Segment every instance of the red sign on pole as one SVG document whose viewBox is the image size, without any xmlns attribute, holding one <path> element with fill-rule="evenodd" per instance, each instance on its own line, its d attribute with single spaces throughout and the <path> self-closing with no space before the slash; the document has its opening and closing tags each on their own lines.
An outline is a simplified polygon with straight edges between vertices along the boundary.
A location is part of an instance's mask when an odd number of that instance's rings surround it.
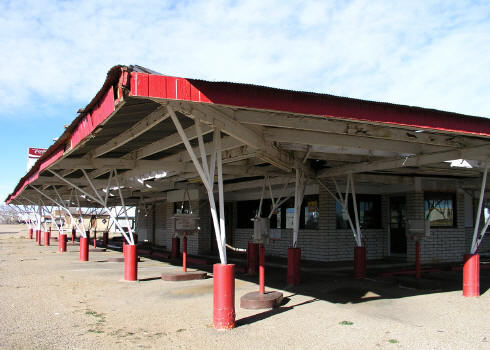
<svg viewBox="0 0 490 350">
<path fill-rule="evenodd" d="M 42 148 L 28 148 L 28 154 L 27 167 L 27 171 L 34 165 L 38 158 L 40 158 L 46 151 L 46 149 Z"/>
</svg>

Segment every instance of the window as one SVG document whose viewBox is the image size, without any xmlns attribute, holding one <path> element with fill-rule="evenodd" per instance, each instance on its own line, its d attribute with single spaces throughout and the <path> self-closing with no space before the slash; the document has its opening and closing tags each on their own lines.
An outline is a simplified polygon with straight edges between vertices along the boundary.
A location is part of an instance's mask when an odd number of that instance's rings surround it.
<svg viewBox="0 0 490 350">
<path fill-rule="evenodd" d="M 365 195 L 361 194 L 356 196 L 358 213 L 359 222 L 361 229 L 372 229 L 381 228 L 381 196 L 377 195 Z M 342 207 L 336 200 L 336 229 L 350 229 L 347 213 L 343 213 Z M 353 224 L 355 227 L 355 217 L 353 205 L 352 196 L 349 196 L 348 205 L 348 214 L 349 214 Z"/>
<path fill-rule="evenodd" d="M 182 202 L 174 202 L 174 214 L 190 214 L 190 205 L 189 201 L 186 201 Z"/>
<path fill-rule="evenodd" d="M 258 200 L 250 200 L 248 201 L 241 201 L 237 202 L 237 228 L 253 228 L 253 222 L 251 219 L 255 217 L 259 207 L 260 201 Z"/>
<path fill-rule="evenodd" d="M 300 229 L 318 229 L 319 211 L 319 200 L 318 195 L 309 195 L 304 197 L 300 214 Z M 294 221 L 294 198 L 291 198 L 280 207 L 277 210 L 270 218 L 270 228 L 275 228 L 292 229 Z M 249 201 L 241 201 L 237 202 L 237 228 L 253 228 L 253 221 L 250 219 L 254 218 L 259 208 L 260 200 L 253 200 Z M 262 217 L 265 217 L 269 214 L 272 207 L 272 203 L 270 199 L 264 199 L 262 207 Z"/>
<path fill-rule="evenodd" d="M 455 217 L 455 195 L 450 193 L 425 193 L 424 203 L 425 211 L 425 216 L 430 222 L 430 227 L 452 227 L 456 226 Z"/>
</svg>

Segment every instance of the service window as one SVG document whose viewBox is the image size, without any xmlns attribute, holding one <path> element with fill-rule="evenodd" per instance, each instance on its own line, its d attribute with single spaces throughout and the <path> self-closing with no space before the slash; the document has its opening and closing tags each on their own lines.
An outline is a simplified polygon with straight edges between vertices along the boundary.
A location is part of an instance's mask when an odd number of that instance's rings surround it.
<svg viewBox="0 0 490 350">
<path fill-rule="evenodd" d="M 456 227 L 455 214 L 455 195 L 452 193 L 429 193 L 425 192 L 424 197 L 425 216 L 430 222 L 430 227 Z"/>
<path fill-rule="evenodd" d="M 377 195 L 369 195 L 360 194 L 356 195 L 359 223 L 362 229 L 377 229 L 382 227 L 381 212 L 381 196 Z M 336 229 L 350 229 L 347 213 L 343 212 L 341 205 L 336 200 Z M 355 216 L 353 206 L 352 196 L 349 196 L 348 205 L 348 213 L 355 227 Z"/>
</svg>

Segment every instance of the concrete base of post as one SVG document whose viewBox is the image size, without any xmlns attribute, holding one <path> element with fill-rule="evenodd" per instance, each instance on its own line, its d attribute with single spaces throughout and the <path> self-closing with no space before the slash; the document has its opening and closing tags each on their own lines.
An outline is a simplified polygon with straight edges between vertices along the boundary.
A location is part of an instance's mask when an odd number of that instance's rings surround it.
<svg viewBox="0 0 490 350">
<path fill-rule="evenodd" d="M 235 327 L 235 307 L 234 303 L 235 299 L 235 264 L 213 264 L 213 319 L 214 329 L 221 330 L 231 329 Z"/>
<path fill-rule="evenodd" d="M 480 296 L 480 259 L 479 254 L 464 254 L 463 279 L 463 296 L 467 297 L 471 297 Z"/>
<path fill-rule="evenodd" d="M 296 285 L 300 284 L 301 276 L 300 270 L 301 252 L 301 248 L 288 248 L 288 260 L 287 283 L 289 285 Z"/>
<path fill-rule="evenodd" d="M 366 249 L 363 245 L 362 247 L 355 247 L 354 250 L 354 277 L 357 278 L 365 278 L 366 276 Z"/>
</svg>

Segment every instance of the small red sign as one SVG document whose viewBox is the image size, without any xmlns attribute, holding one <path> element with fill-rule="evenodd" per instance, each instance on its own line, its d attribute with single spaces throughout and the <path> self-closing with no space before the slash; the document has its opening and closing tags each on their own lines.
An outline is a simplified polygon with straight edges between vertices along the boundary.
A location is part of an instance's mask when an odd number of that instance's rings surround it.
<svg viewBox="0 0 490 350">
<path fill-rule="evenodd" d="M 46 149 L 40 148 L 29 148 L 28 151 L 28 156 L 34 158 L 38 158 L 42 156 L 46 151 Z"/>
</svg>

